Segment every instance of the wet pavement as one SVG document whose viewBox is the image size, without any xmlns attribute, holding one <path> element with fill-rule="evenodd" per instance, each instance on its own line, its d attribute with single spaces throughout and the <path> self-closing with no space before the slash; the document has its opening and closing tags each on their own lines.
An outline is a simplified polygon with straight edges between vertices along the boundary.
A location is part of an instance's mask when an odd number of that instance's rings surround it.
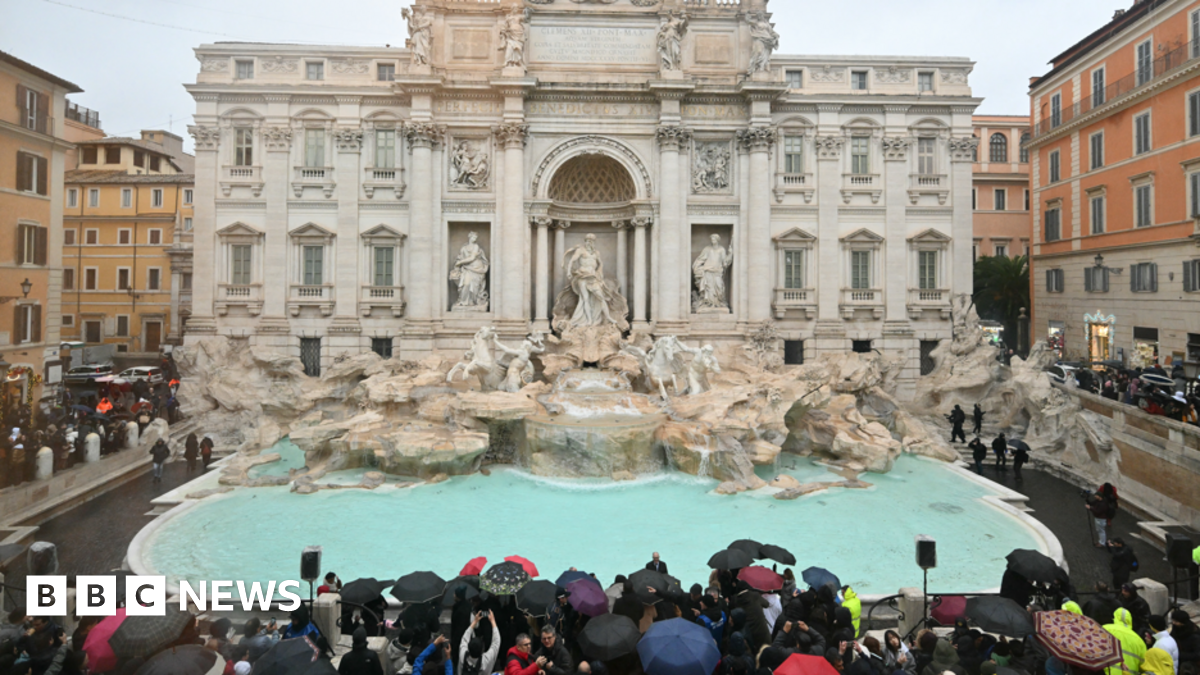
<svg viewBox="0 0 1200 675">
<path fill-rule="evenodd" d="M 37 540 L 54 542 L 58 547 L 60 574 L 101 574 L 120 568 L 130 541 L 152 518 L 146 515 L 153 507 L 150 500 L 196 477 L 187 475 L 185 462 L 173 462 L 166 465 L 162 484 L 155 484 L 149 471 L 124 485 L 43 524 L 36 535 Z M 1013 471 L 997 472 L 988 462 L 985 466 L 984 476 L 1028 496 L 1032 515 L 1046 525 L 1061 541 L 1070 568 L 1072 581 L 1080 592 L 1091 590 L 1097 581 L 1111 582 L 1108 553 L 1094 547 L 1080 489 L 1052 475 L 1026 467 L 1021 480 L 1016 479 Z M 1141 569 L 1133 578 L 1148 577 L 1169 583 L 1172 573 L 1162 553 L 1134 536 L 1138 531 L 1137 519 L 1122 509 L 1115 520 L 1111 536 L 1119 536 L 1136 551 Z M 6 573 L 6 583 L 23 587 L 25 574 L 23 559 L 17 559 Z M 987 585 L 998 586 L 1001 580 L 986 580 Z M 957 589 L 931 589 L 949 592 Z"/>
</svg>

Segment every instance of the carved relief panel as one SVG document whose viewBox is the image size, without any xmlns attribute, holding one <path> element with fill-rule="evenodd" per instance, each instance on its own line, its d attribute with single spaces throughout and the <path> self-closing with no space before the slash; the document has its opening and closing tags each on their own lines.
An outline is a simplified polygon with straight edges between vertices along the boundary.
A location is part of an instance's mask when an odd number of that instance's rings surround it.
<svg viewBox="0 0 1200 675">
<path fill-rule="evenodd" d="M 490 188 L 492 171 L 492 150 L 490 136 L 479 135 L 477 136 L 453 136 L 447 147 L 449 169 L 448 184 L 451 191 L 485 191 Z"/>
<path fill-rule="evenodd" d="M 692 191 L 696 194 L 731 194 L 733 180 L 732 171 L 732 153 L 730 141 L 698 141 L 694 145 L 692 168 Z"/>
</svg>

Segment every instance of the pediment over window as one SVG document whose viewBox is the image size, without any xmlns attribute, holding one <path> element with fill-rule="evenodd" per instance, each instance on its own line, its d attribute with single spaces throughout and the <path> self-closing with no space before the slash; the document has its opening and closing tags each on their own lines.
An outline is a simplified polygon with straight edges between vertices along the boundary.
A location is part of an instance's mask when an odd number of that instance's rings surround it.
<svg viewBox="0 0 1200 675">
<path fill-rule="evenodd" d="M 368 242 L 382 243 L 389 242 L 401 242 L 406 239 L 406 235 L 391 228 L 385 225 L 381 224 L 373 228 L 360 234 L 360 238 Z"/>
<path fill-rule="evenodd" d="M 216 232 L 219 237 L 262 237 L 264 233 L 241 222 L 236 222 Z"/>
<path fill-rule="evenodd" d="M 288 233 L 292 238 L 315 239 L 331 240 L 335 237 L 334 233 L 320 226 L 310 222 Z"/>
<path fill-rule="evenodd" d="M 931 228 L 909 238 L 909 242 L 916 243 L 945 243 L 951 240 L 949 236 L 935 229 Z"/>
<path fill-rule="evenodd" d="M 802 229 L 798 227 L 794 227 L 780 234 L 776 235 L 773 239 L 777 245 L 796 244 L 810 244 L 816 241 L 816 237 Z"/>
<path fill-rule="evenodd" d="M 883 237 L 866 228 L 862 228 L 842 238 L 841 241 L 847 243 L 878 244 L 884 241 Z"/>
</svg>

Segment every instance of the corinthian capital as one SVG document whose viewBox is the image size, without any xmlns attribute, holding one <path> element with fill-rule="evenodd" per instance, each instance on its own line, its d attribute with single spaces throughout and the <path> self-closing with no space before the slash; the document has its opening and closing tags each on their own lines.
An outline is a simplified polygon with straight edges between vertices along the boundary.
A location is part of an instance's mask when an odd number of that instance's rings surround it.
<svg viewBox="0 0 1200 675">
<path fill-rule="evenodd" d="M 192 125 L 188 127 L 189 133 L 193 136 L 196 150 L 216 150 L 219 144 L 220 138 L 220 129 L 215 127 Z"/>
<path fill-rule="evenodd" d="M 492 131 L 500 145 L 505 148 L 514 147 L 523 147 L 527 140 L 528 130 L 528 125 L 515 123 L 507 123 L 493 126 Z"/>
<path fill-rule="evenodd" d="M 688 128 L 676 125 L 670 125 L 657 127 L 656 137 L 662 151 L 678 151 L 692 139 L 692 131 Z"/>
<path fill-rule="evenodd" d="M 814 137 L 814 147 L 819 159 L 838 159 L 845 142 L 845 138 L 841 136 L 837 136 L 827 135 Z"/>
<path fill-rule="evenodd" d="M 647 216 L 638 216 L 630 219 L 629 223 L 634 228 L 646 228 L 651 225 L 652 219 Z"/>
<path fill-rule="evenodd" d="M 262 128 L 261 134 L 265 147 L 267 151 L 286 151 L 290 149 L 291 142 L 293 138 L 293 131 L 290 127 L 284 126 L 268 126 Z"/>
<path fill-rule="evenodd" d="M 334 131 L 334 138 L 339 151 L 344 152 L 356 152 L 360 151 L 362 147 L 363 133 L 361 129 L 342 128 Z"/>
<path fill-rule="evenodd" d="M 975 162 L 977 149 L 980 143 L 980 138 L 972 136 L 961 137 L 951 138 L 949 142 L 949 149 L 951 156 L 951 160 L 957 162 Z"/>
<path fill-rule="evenodd" d="M 913 142 L 909 137 L 893 136 L 883 137 L 881 143 L 885 161 L 897 161 L 906 159 L 908 151 Z"/>
<path fill-rule="evenodd" d="M 531 216 L 531 223 L 537 227 L 552 228 L 554 222 L 552 218 L 545 216 Z"/>
<path fill-rule="evenodd" d="M 421 147 L 431 148 L 441 144 L 444 140 L 445 126 L 427 122 L 410 122 L 404 126 L 404 132 L 410 144 L 410 148 Z"/>
<path fill-rule="evenodd" d="M 756 151 L 766 151 L 777 141 L 777 132 L 776 128 L 768 126 L 758 126 L 740 130 L 737 132 L 737 139 L 740 146 L 746 150 L 753 152 Z"/>
</svg>

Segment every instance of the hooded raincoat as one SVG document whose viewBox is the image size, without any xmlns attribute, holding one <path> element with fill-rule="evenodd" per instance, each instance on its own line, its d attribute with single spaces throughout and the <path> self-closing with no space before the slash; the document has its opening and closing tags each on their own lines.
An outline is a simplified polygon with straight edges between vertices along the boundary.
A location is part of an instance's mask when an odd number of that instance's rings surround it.
<svg viewBox="0 0 1200 675">
<path fill-rule="evenodd" d="M 1127 609 L 1121 608 L 1114 612 L 1113 623 L 1105 625 L 1104 629 L 1114 635 L 1119 641 L 1123 656 L 1123 666 L 1112 666 L 1105 670 L 1106 675 L 1121 675 L 1125 673 L 1137 674 L 1141 672 L 1142 664 L 1147 650 L 1144 641 L 1132 630 L 1132 615 Z"/>
</svg>

